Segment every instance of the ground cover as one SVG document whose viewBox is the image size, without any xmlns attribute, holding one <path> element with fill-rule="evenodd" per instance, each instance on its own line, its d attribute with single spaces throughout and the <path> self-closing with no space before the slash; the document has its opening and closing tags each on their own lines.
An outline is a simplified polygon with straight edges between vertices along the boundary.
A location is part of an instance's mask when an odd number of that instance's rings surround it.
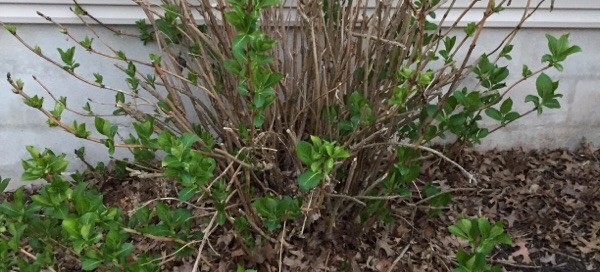
<svg viewBox="0 0 600 272">
<path fill-rule="evenodd" d="M 423 192 L 417 191 L 423 186 L 415 186 L 412 199 L 393 199 L 394 205 L 393 224 L 379 224 L 363 233 L 353 227 L 353 218 L 338 223 L 333 237 L 326 237 L 322 224 L 310 225 L 304 236 L 300 234 L 301 224 L 287 225 L 277 237 L 278 244 L 257 237 L 257 246 L 254 256 L 246 255 L 229 230 L 221 229 L 211 235 L 207 242 L 201 265 L 201 271 L 232 271 L 239 264 L 262 271 L 291 271 L 449 271 L 454 265 L 454 252 L 465 244 L 452 236 L 445 227 L 456 221 L 461 215 L 488 217 L 494 221 L 504 220 L 506 229 L 513 238 L 514 246 L 502 246 L 494 251 L 491 261 L 508 271 L 597 271 L 600 267 L 600 152 L 598 148 L 586 145 L 575 152 L 564 150 L 540 151 L 493 151 L 482 153 L 467 151 L 456 155 L 456 160 L 479 177 L 479 184 L 469 184 L 461 173 L 441 160 L 432 158 L 422 165 L 423 173 L 415 183 L 434 182 L 444 190 L 453 192 L 451 204 L 440 209 L 430 207 Z M 106 177 L 96 176 L 94 183 L 100 188 L 107 204 L 131 212 L 143 205 L 154 205 L 156 198 L 181 208 L 187 205 L 166 199 L 175 192 L 174 183 L 161 178 L 119 177 L 113 175 Z M 172 256 L 171 242 L 140 234 L 132 236 L 139 251 L 161 253 L 162 271 L 190 271 L 195 256 L 181 257 Z M 67 271 L 77 270 L 77 259 L 60 259 L 61 267 Z M 198 229 L 204 229 L 207 223 L 200 219 Z M 201 213 L 203 209 L 194 209 L 196 213 Z M 202 203 L 189 203 L 201 207 Z M 59 247 L 56 254 L 61 255 Z"/>
</svg>

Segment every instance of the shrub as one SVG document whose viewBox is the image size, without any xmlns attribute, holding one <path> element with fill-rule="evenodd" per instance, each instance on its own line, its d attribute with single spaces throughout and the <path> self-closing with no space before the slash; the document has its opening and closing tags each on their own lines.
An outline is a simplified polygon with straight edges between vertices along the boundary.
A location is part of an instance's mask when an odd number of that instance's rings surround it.
<svg viewBox="0 0 600 272">
<path fill-rule="evenodd" d="M 72 11 L 85 22 L 92 20 L 120 35 L 137 38 L 157 49 L 145 59 L 132 59 L 124 52 L 108 46 L 102 51 L 94 42 L 103 38 L 90 26 L 90 37 L 78 38 L 67 27 L 40 13 L 75 44 L 71 47 L 49 52 L 27 42 L 15 26 L 2 23 L 5 29 L 35 54 L 60 68 L 77 80 L 115 95 L 113 115 L 130 117 L 133 129 L 129 131 L 85 103 L 82 116 L 93 119 L 96 132 L 88 130 L 89 122 L 69 116 L 69 112 L 82 113 L 67 105 L 67 98 L 51 96 L 54 107 L 47 108 L 43 96 L 32 95 L 22 80 L 7 76 L 14 92 L 48 118 L 47 123 L 77 137 L 104 145 L 112 156 L 118 147 L 130 151 L 133 159 L 119 159 L 116 169 L 139 177 L 162 176 L 178 182 L 178 201 L 189 208 L 175 208 L 158 199 L 127 216 L 118 208 L 105 206 L 101 195 L 87 183 L 85 174 L 65 176 L 66 156 L 28 146 L 31 158 L 23 162 L 23 180 L 44 179 L 49 183 L 27 201 L 21 189 L 0 206 L 1 233 L 0 248 L 3 270 L 17 266 L 24 271 L 58 264 L 52 248 L 69 248 L 65 254 L 78 257 L 83 270 L 156 271 L 161 259 L 135 249 L 132 235 L 167 242 L 174 247 L 170 255 L 195 255 L 194 272 L 199 265 L 205 245 L 216 228 L 232 228 L 241 247 L 249 254 L 254 250 L 256 234 L 275 244 L 287 244 L 273 232 L 290 224 L 301 226 L 301 232 L 325 228 L 328 239 L 335 239 L 338 221 L 359 219 L 359 233 L 380 221 L 390 222 L 390 204 L 399 197 L 411 201 L 412 183 L 424 186 L 427 201 L 433 208 L 447 205 L 451 195 L 432 185 L 417 182 L 422 160 L 427 153 L 441 158 L 460 170 L 470 182 L 477 178 L 440 152 L 430 148 L 433 140 L 454 134 L 457 148 L 476 144 L 492 132 L 532 113 L 560 107 L 558 85 L 546 72 L 552 68 L 562 71 L 562 61 L 581 48 L 569 45 L 567 34 L 558 38 L 548 35 L 549 54 L 543 55 L 541 66 L 533 70 L 524 64 L 521 79 L 508 83 L 509 69 L 501 64 L 511 61 L 512 41 L 523 23 L 544 1 L 525 10 L 521 21 L 489 52 L 477 53 L 475 49 L 487 20 L 504 9 L 507 1 L 490 1 L 481 20 L 461 30 L 456 22 L 445 28 L 430 21 L 445 1 L 434 0 L 378 2 L 377 7 L 368 13 L 364 2 L 328 1 L 301 1 L 291 17 L 289 8 L 274 0 L 231 0 L 215 9 L 208 1 L 193 2 L 168 0 L 156 10 L 144 1 L 135 1 L 148 17 L 136 23 L 140 34 L 127 33 L 102 24 L 77 3 Z M 79 74 L 78 52 L 83 50 L 115 61 L 123 72 L 127 90 L 105 85 L 103 73 Z M 532 104 L 530 111 L 516 112 L 509 94 L 521 82 L 536 76 L 537 94 L 529 95 L 524 102 Z M 211 211 L 206 219 L 193 215 L 203 206 Z M 483 125 L 485 115 L 496 122 L 491 128 Z M 465 84 L 467 78 L 475 79 L 475 87 Z M 35 78 L 42 88 L 52 94 L 51 90 Z M 121 132 L 130 135 L 120 140 Z M 82 159 L 84 149 L 76 152 Z M 106 168 L 101 163 L 95 171 Z"/>
</svg>

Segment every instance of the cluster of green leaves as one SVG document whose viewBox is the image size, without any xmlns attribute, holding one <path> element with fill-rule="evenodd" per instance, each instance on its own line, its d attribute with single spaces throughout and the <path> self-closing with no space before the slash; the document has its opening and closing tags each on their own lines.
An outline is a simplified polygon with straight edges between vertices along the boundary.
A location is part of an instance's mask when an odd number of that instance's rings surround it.
<svg viewBox="0 0 600 272">
<path fill-rule="evenodd" d="M 289 220 L 294 220 L 302 216 L 301 208 L 303 200 L 302 198 L 292 198 L 288 196 L 284 196 L 283 198 L 278 198 L 270 196 L 266 196 L 256 200 L 253 205 L 256 210 L 261 216 L 263 218 L 263 222 L 269 231 L 275 230 L 281 227 L 281 222 Z"/>
<path fill-rule="evenodd" d="M 17 30 L 16 26 L 8 24 L 5 24 L 4 26 L 5 30 L 7 30 L 10 34 L 15 35 L 16 35 L 17 31 Z"/>
<path fill-rule="evenodd" d="M 37 95 L 34 95 L 34 96 L 24 99 L 24 103 L 28 106 L 32 107 L 33 108 L 39 109 L 43 107 L 44 99 L 44 97 L 41 97 Z"/>
<path fill-rule="evenodd" d="M 485 110 L 486 115 L 495 120 L 500 121 L 502 125 L 506 124 L 515 120 L 521 116 L 518 112 L 512 111 L 513 102 L 511 98 L 508 98 L 504 101 L 503 101 L 499 109 L 499 110 L 493 107 L 490 107 Z"/>
<path fill-rule="evenodd" d="M 503 96 L 498 91 L 507 87 L 506 81 L 510 72 L 506 66 L 500 66 L 495 62 L 491 62 L 487 54 L 483 54 L 472 71 L 479 81 L 478 86 L 484 90 L 469 90 L 465 88 L 453 92 L 451 96 L 447 98 L 441 106 L 435 103 L 424 106 L 419 120 L 403 126 L 400 131 L 406 133 L 407 137 L 414 140 L 422 137 L 426 142 L 438 137 L 444 138 L 447 132 L 454 134 L 464 143 L 473 144 L 478 143 L 490 133 L 489 129 L 481 127 L 479 124 L 482 119 L 481 113 L 483 112 L 492 119 L 500 122 L 501 127 L 524 116 L 525 115 L 513 110 L 513 100 L 509 98 L 502 100 Z M 559 99 L 563 95 L 555 93 L 558 87 L 558 81 L 553 82 L 547 74 L 541 73 L 538 77 L 536 83 L 537 95 L 528 95 L 524 101 L 533 103 L 538 113 L 542 113 L 543 108 L 555 109 L 560 108 Z M 426 86 L 428 75 L 420 78 L 405 68 L 398 73 L 398 79 L 399 85 L 393 89 L 392 96 L 387 102 L 391 105 L 403 105 L 414 94 L 419 92 L 419 86 Z M 549 53 L 543 56 L 541 61 L 562 71 L 562 63 L 568 56 L 581 51 L 579 46 L 569 46 L 568 35 L 563 35 L 559 39 L 547 34 Z M 446 62 L 451 62 L 449 53 L 454 47 L 455 39 L 449 37 L 444 40 L 444 48 L 439 53 Z M 510 54 L 514 46 L 509 44 L 502 48 L 499 57 L 512 60 Z M 526 79 L 533 74 L 527 65 L 523 65 L 522 77 Z M 421 129 L 421 127 L 430 117 L 436 121 Z M 475 26 L 466 29 L 467 33 L 475 31 Z M 498 108 L 493 106 L 500 104 Z"/>
<path fill-rule="evenodd" d="M 455 256 L 458 263 L 458 267 L 452 271 L 457 272 L 499 272 L 503 270 L 500 267 L 490 266 L 486 259 L 496 246 L 502 244 L 511 245 L 512 243 L 510 236 L 504 230 L 502 222 L 491 224 L 487 218 L 475 218 L 471 219 L 465 218 L 460 218 L 457 223 L 448 227 L 448 229 L 454 236 L 468 241 L 471 248 L 467 251 L 460 249 Z"/>
<path fill-rule="evenodd" d="M 501 67 L 496 64 L 491 63 L 486 55 L 482 55 L 477 65 L 474 69 L 474 73 L 479 81 L 482 87 L 489 91 L 497 90 L 506 86 L 505 80 L 506 80 L 509 74 L 509 69 L 505 66 Z M 504 55 L 508 53 L 503 51 Z"/>
<path fill-rule="evenodd" d="M 323 118 L 325 122 L 332 124 L 343 134 L 347 134 L 357 130 L 358 128 L 370 125 L 374 122 L 376 117 L 369 102 L 361 93 L 355 91 L 350 93 L 345 100 L 345 108 L 341 108 L 337 105 L 330 105 L 325 107 L 323 111 Z"/>
<path fill-rule="evenodd" d="M 127 67 L 125 71 L 128 77 L 126 80 L 127 84 L 128 84 L 129 88 L 135 92 L 137 91 L 139 87 L 140 81 L 136 76 L 137 69 L 133 62 L 129 61 Z M 117 103 L 124 103 L 124 96 L 122 92 L 118 92 L 117 95 L 121 95 L 121 97 L 116 97 Z"/>
<path fill-rule="evenodd" d="M 382 188 L 375 188 L 373 192 L 369 192 L 373 196 L 378 196 L 382 195 L 389 196 L 399 196 L 412 197 L 412 192 L 409 186 L 417 179 L 421 172 L 421 160 L 419 160 L 420 152 L 410 147 L 398 147 L 396 150 L 396 161 L 392 166 L 382 183 Z M 449 204 L 451 200 L 451 195 L 432 183 L 425 185 L 423 192 L 427 198 L 427 202 L 430 206 L 432 215 L 439 215 L 441 212 L 440 208 Z M 373 200 L 367 202 L 367 207 L 360 217 L 364 221 L 372 216 L 376 216 L 385 223 L 393 223 L 392 211 L 389 206 L 390 202 L 385 200 Z"/>
<path fill-rule="evenodd" d="M 23 161 L 23 180 L 44 179 L 50 183 L 43 187 L 36 193 L 26 199 L 23 188 L 15 191 L 11 200 L 0 204 L 0 263 L 1 270 L 9 271 L 16 266 L 22 271 L 38 271 L 54 265 L 57 261 L 54 254 L 57 247 L 64 247 L 80 258 L 82 270 L 88 271 L 103 266 L 105 270 L 116 271 L 157 271 L 156 266 L 141 254 L 138 261 L 127 260 L 135 248 L 129 241 L 129 236 L 124 230 L 124 216 L 118 209 L 106 207 L 103 203 L 103 196 L 85 183 L 82 175 L 72 175 L 73 181 L 66 180 L 62 175 L 68 164 L 64 154 L 56 155 L 50 150 L 40 151 L 31 145 L 27 149 L 32 158 Z M 24 258 L 20 251 L 27 246 L 35 257 L 34 261 Z"/>
<path fill-rule="evenodd" d="M 128 223 L 128 227 L 135 229 L 145 234 L 153 235 L 159 237 L 168 237 L 178 239 L 171 245 L 175 250 L 179 250 L 182 255 L 186 255 L 191 253 L 190 248 L 182 248 L 184 245 L 177 241 L 188 241 L 201 239 L 203 235 L 201 231 L 193 229 L 194 225 L 192 212 L 189 209 L 179 208 L 174 209 L 160 201 L 152 208 L 145 206 L 136 210 L 136 211 L 131 217 Z"/>
<path fill-rule="evenodd" d="M 548 62 L 549 65 L 555 68 L 559 71 L 563 71 L 563 67 L 562 62 L 569 56 L 576 53 L 582 52 L 581 48 L 575 45 L 571 46 L 569 44 L 569 34 L 562 35 L 559 39 L 549 34 L 545 34 L 548 41 L 548 47 L 550 51 L 550 54 L 545 54 L 542 58 L 542 62 Z"/>
<path fill-rule="evenodd" d="M 275 45 L 276 41 L 265 34 L 261 31 L 258 25 L 258 21 L 262 10 L 269 7 L 279 4 L 279 0 L 229 0 L 232 10 L 225 14 L 226 20 L 238 31 L 232 42 L 232 48 L 233 58 L 225 61 L 224 66 L 227 70 L 240 78 L 240 80 L 237 90 L 240 94 L 250 97 L 252 108 L 253 123 L 255 127 L 261 127 L 265 120 L 265 110 L 272 104 L 275 99 L 276 95 L 274 88 L 282 78 L 282 74 L 270 70 L 269 65 L 273 58 L 268 53 Z"/>
<path fill-rule="evenodd" d="M 433 76 L 433 71 L 430 70 L 425 72 L 421 72 L 404 67 L 397 72 L 396 77 L 398 84 L 392 91 L 392 95 L 388 101 L 388 105 L 395 105 L 401 107 L 402 111 L 406 111 L 406 103 L 413 95 L 422 91 L 432 82 Z"/>
<path fill-rule="evenodd" d="M 155 20 L 156 26 L 167 39 L 167 42 L 176 44 L 180 43 L 181 39 L 183 38 L 183 34 L 181 32 L 178 28 L 178 19 L 180 15 L 180 11 L 179 7 L 175 4 L 171 3 L 166 3 L 162 5 L 164 11 L 164 15 L 160 18 Z M 140 22 L 139 26 L 143 25 Z"/>
<path fill-rule="evenodd" d="M 562 97 L 562 94 L 555 93 L 559 86 L 559 81 L 553 81 L 550 77 L 543 72 L 536 80 L 536 88 L 538 96 L 532 95 L 527 95 L 524 102 L 529 102 L 533 103 L 535 108 L 540 115 L 543 111 L 544 107 L 552 109 L 556 109 L 561 107 L 560 103 L 557 99 Z"/>
<path fill-rule="evenodd" d="M 192 149 L 193 145 L 198 142 L 200 138 L 196 134 L 184 133 L 178 137 L 167 131 L 163 131 L 158 137 L 158 144 L 161 150 L 165 151 L 167 154 L 162 161 L 162 166 L 165 170 L 165 174 L 170 177 L 174 177 L 179 181 L 183 188 L 179 193 L 179 199 L 183 201 L 188 200 L 205 189 L 214 174 L 216 163 L 214 159 L 203 154 L 197 150 Z"/>
<path fill-rule="evenodd" d="M 144 45 L 154 40 L 154 32 L 152 28 L 147 24 L 145 19 L 141 19 L 135 22 L 138 29 L 140 37 L 140 38 L 144 43 Z"/>
<path fill-rule="evenodd" d="M 75 51 L 75 47 L 71 47 L 65 50 L 58 48 L 57 49 L 64 64 L 63 69 L 64 69 L 70 72 L 74 72 L 75 69 L 81 65 L 75 61 L 74 58 Z"/>
<path fill-rule="evenodd" d="M 340 120 L 337 124 L 337 126 L 341 131 L 346 132 L 351 132 L 355 130 L 360 126 L 365 126 L 371 124 L 375 121 L 375 116 L 372 111 L 371 107 L 368 100 L 361 94 L 355 91 L 351 93 L 348 97 L 346 101 L 346 105 L 348 113 L 348 118 L 344 120 Z"/>
<path fill-rule="evenodd" d="M 30 159 L 24 160 L 22 161 L 22 165 L 24 172 L 21 177 L 22 180 L 27 181 L 40 179 L 51 180 L 60 176 L 66 169 L 68 165 L 68 161 L 65 159 L 66 155 L 65 154 L 55 155 L 53 151 L 46 149 L 42 152 L 37 148 L 33 146 L 27 146 L 26 148 L 31 157 Z"/>
<path fill-rule="evenodd" d="M 68 165 L 65 154 L 57 155 L 46 149 L 43 153 L 34 147 L 26 147 L 32 158 L 23 161 L 24 174 L 22 180 L 44 179 L 49 183 L 27 198 L 23 189 L 19 189 L 12 194 L 12 199 L 0 202 L 0 270 L 7 271 L 17 267 L 22 271 L 39 271 L 57 264 L 55 257 L 56 248 L 60 247 L 81 260 L 81 270 L 88 271 L 99 269 L 106 271 L 159 271 L 158 263 L 161 259 L 136 250 L 130 235 L 136 233 L 172 240 L 172 246 L 179 256 L 186 256 L 193 253 L 193 249 L 185 247 L 185 242 L 202 238 L 203 233 L 197 230 L 191 210 L 180 208 L 173 208 L 161 202 L 157 202 L 153 207 L 145 206 L 139 208 L 128 220 L 120 209 L 106 206 L 102 194 L 88 185 L 85 175 L 77 173 L 72 175 L 70 181 L 62 174 Z M 9 179 L 0 179 L 0 188 L 2 192 L 8 185 Z M 26 246 L 35 259 L 26 257 L 21 251 Z M 84 149 L 78 149 L 77 155 L 83 157 Z M 215 198 L 224 198 L 213 193 Z M 135 259 L 130 258 L 135 251 Z M 180 147 L 172 147 L 176 150 Z"/>
<path fill-rule="evenodd" d="M 101 141 L 108 149 L 110 155 L 114 154 L 115 150 L 115 137 L 118 131 L 118 126 L 103 118 L 96 116 L 94 124 L 97 131 L 101 134 L 107 137 L 106 139 L 102 139 Z"/>
<path fill-rule="evenodd" d="M 135 131 L 138 137 L 130 134 L 128 139 L 126 139 L 125 143 L 135 145 L 140 145 L 140 147 L 136 147 L 132 150 L 134 157 L 135 161 L 143 165 L 150 165 L 155 159 L 155 153 L 158 148 L 158 140 L 156 137 L 152 137 L 154 133 L 154 118 L 148 118 L 143 122 L 134 122 L 133 125 Z"/>
<path fill-rule="evenodd" d="M 413 194 L 408 185 L 420 175 L 421 165 L 420 161 L 415 160 L 420 153 L 409 147 L 398 147 L 396 150 L 396 162 L 390 169 L 386 177 L 382 183 L 383 191 L 379 191 L 381 188 L 375 188 L 373 192 L 368 192 L 374 196 L 382 195 L 397 196 L 404 196 L 409 197 Z M 384 200 L 372 200 L 367 202 L 367 207 L 361 215 L 361 219 L 364 221 L 373 216 L 377 216 L 381 220 L 386 223 L 393 223 L 392 211 L 389 206 L 389 202 Z"/>
<path fill-rule="evenodd" d="M 63 113 L 66 108 L 67 102 L 67 98 L 65 97 L 60 97 L 55 103 L 55 105 L 53 109 L 49 111 L 49 112 L 55 120 L 52 120 L 50 117 L 47 121 L 47 124 L 52 127 L 57 125 L 59 124 L 55 121 L 60 121 Z M 71 127 L 76 131 L 77 131 L 78 126 L 74 123 L 75 124 Z M 77 133 L 76 136 L 78 136 Z M 84 138 L 86 137 L 81 137 Z"/>
<path fill-rule="evenodd" d="M 317 187 L 320 183 L 333 169 L 334 165 L 337 160 L 344 159 L 350 157 L 350 153 L 343 147 L 336 144 L 336 142 L 331 142 L 323 140 L 316 136 L 311 136 L 310 139 L 312 143 L 301 141 L 297 143 L 296 148 L 297 155 L 301 162 L 309 168 L 298 177 L 298 183 L 300 188 L 304 190 L 309 190 Z"/>
<path fill-rule="evenodd" d="M 92 47 L 93 41 L 94 39 L 87 36 L 84 39 L 79 42 L 82 47 L 89 51 L 93 50 L 92 49 Z"/>
</svg>

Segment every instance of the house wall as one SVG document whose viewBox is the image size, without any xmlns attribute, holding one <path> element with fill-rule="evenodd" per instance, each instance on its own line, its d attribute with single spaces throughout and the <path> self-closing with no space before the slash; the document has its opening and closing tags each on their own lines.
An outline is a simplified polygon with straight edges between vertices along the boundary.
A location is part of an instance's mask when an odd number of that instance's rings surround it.
<svg viewBox="0 0 600 272">
<path fill-rule="evenodd" d="M 509 81 L 518 79 L 523 64 L 529 65 L 532 69 L 541 64 L 540 59 L 547 49 L 545 33 L 556 35 L 570 33 L 571 42 L 582 47 L 584 53 L 572 56 L 565 64 L 564 72 L 550 71 L 550 75 L 562 81 L 558 91 L 566 96 L 562 100 L 563 107 L 558 110 L 549 110 L 540 116 L 533 115 L 512 124 L 486 139 L 478 148 L 482 149 L 522 147 L 526 149 L 543 148 L 576 148 L 583 138 L 600 146 L 600 56 L 597 52 L 600 39 L 600 1 L 591 0 L 574 1 L 558 0 L 555 12 L 549 13 L 547 7 L 532 18 L 514 42 L 515 48 L 512 54 L 514 61 L 507 65 L 514 74 Z M 39 112 L 24 105 L 19 97 L 10 91 L 10 87 L 4 80 L 0 81 L 0 175 L 18 180 L 21 173 L 20 160 L 27 157 L 24 146 L 31 145 L 50 148 L 59 153 L 67 153 L 72 160 L 71 170 L 82 168 L 82 164 L 71 156 L 74 149 L 80 146 L 86 146 L 90 162 L 107 159 L 105 147 L 75 138 L 55 128 L 48 128 L 45 124 L 45 118 Z M 5 31 L 0 31 L 0 74 L 12 73 L 13 77 L 23 79 L 28 92 L 46 97 L 46 105 L 51 105 L 51 99 L 30 76 L 34 75 L 58 95 L 68 95 L 68 105 L 78 110 L 88 97 L 99 103 L 110 103 L 114 101 L 114 96 L 75 81 L 62 70 L 43 61 L 20 45 L 15 38 Z M 33 44 L 39 44 L 49 55 L 59 58 L 55 48 L 73 46 L 54 26 L 47 24 L 36 16 L 34 11 L 39 10 L 63 23 L 69 24 L 72 33 L 81 37 L 86 31 L 68 12 L 69 1 L 56 1 L 30 0 L 12 1 L 0 0 L 0 20 L 15 24 L 20 35 Z M 118 0 L 105 0 L 102 4 L 91 5 L 87 10 L 96 11 L 99 18 L 108 23 L 117 25 L 131 32 L 136 31 L 130 25 L 143 14 L 135 13 L 135 7 Z M 92 73 L 102 70 L 105 80 L 111 85 L 126 89 L 122 74 L 113 66 L 114 62 L 86 54 L 78 49 L 75 59 L 83 65 L 77 71 L 92 78 Z M 516 7 L 490 22 L 477 50 L 491 48 L 504 35 L 520 16 L 522 11 Z M 138 42 L 125 37 L 118 37 L 104 31 L 99 31 L 106 41 L 117 49 L 123 49 L 129 56 L 145 59 L 152 48 L 140 46 L 131 47 Z M 525 95 L 535 92 L 535 83 L 532 79 L 513 91 L 512 95 L 516 105 L 521 105 Z M 466 17 L 466 22 L 477 19 L 482 9 Z M 95 111 L 102 112 L 102 106 L 91 103 Z M 74 116 L 66 115 L 64 120 L 73 120 Z M 79 1 L 88 4 L 96 1 Z M 530 109 L 522 105 L 520 109 L 525 110 Z"/>
</svg>

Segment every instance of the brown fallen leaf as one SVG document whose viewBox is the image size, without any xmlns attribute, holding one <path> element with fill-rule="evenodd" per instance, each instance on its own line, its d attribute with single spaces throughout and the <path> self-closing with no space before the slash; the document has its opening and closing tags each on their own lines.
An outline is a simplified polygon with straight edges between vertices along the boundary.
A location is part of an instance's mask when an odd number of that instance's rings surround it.
<svg viewBox="0 0 600 272">
<path fill-rule="evenodd" d="M 581 237 L 576 238 L 582 243 L 586 246 L 578 246 L 579 250 L 584 254 L 588 254 L 594 252 L 600 251 L 600 240 L 599 238 L 589 241 Z"/>
<path fill-rule="evenodd" d="M 530 264 L 532 262 L 530 257 L 528 248 L 526 246 L 526 242 L 522 241 L 519 241 L 515 243 L 515 245 L 520 248 L 511 254 L 512 257 L 515 257 L 522 256 L 523 260 L 522 262 L 526 264 Z"/>
<path fill-rule="evenodd" d="M 556 255 L 554 254 L 546 254 L 546 256 L 540 258 L 540 260 L 542 263 L 556 265 Z"/>
</svg>

